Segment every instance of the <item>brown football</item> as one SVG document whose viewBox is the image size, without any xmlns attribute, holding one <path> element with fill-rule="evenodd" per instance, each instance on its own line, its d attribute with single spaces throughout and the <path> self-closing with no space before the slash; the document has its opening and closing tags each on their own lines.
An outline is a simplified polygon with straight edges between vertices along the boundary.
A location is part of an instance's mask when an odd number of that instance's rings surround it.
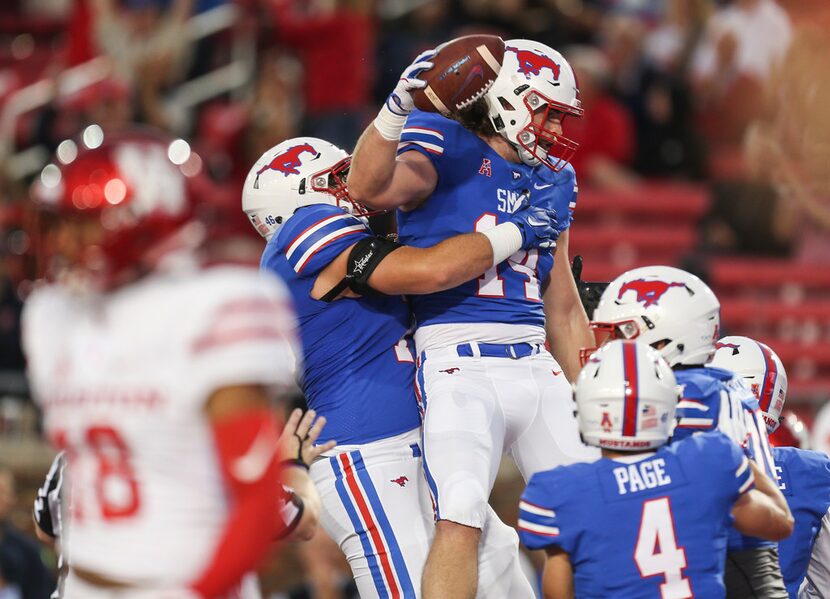
<svg viewBox="0 0 830 599">
<path fill-rule="evenodd" d="M 434 67 L 421 73 L 418 77 L 428 83 L 424 89 L 415 91 L 413 95 L 414 105 L 421 110 L 431 112 L 439 112 L 446 115 L 469 106 L 484 95 L 496 79 L 502 64 L 505 48 L 504 42 L 500 37 L 492 35 L 469 35 L 452 40 L 439 46 L 436 55 L 433 59 Z"/>
</svg>

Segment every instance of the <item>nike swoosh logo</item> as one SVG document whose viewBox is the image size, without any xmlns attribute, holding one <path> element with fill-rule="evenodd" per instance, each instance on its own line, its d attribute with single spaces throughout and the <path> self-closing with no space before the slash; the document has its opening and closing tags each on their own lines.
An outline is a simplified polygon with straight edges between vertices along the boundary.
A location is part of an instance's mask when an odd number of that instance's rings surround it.
<svg viewBox="0 0 830 599">
<path fill-rule="evenodd" d="M 243 483 L 251 483 L 257 481 L 263 476 L 271 462 L 276 451 L 277 446 L 267 428 L 263 427 L 254 441 L 250 446 L 246 454 L 234 460 L 229 469 L 232 475 L 239 481 Z"/>
<path fill-rule="evenodd" d="M 533 185 L 536 190 L 540 190 L 545 189 L 552 186 L 554 184 L 539 185 L 534 182 L 534 184 Z"/>
</svg>

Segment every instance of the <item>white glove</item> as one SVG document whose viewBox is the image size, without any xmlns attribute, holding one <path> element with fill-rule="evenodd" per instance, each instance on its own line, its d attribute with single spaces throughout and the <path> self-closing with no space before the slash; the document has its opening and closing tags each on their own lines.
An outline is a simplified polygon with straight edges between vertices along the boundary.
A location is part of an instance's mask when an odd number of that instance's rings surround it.
<svg viewBox="0 0 830 599">
<path fill-rule="evenodd" d="M 427 86 L 426 82 L 417 77 L 420 73 L 433 67 L 431 60 L 436 55 L 437 49 L 432 49 L 423 52 L 416 57 L 412 64 L 405 68 L 394 90 L 390 94 L 375 120 L 374 125 L 384 139 L 391 141 L 397 141 L 400 137 L 406 118 L 414 108 L 412 93 Z"/>
</svg>

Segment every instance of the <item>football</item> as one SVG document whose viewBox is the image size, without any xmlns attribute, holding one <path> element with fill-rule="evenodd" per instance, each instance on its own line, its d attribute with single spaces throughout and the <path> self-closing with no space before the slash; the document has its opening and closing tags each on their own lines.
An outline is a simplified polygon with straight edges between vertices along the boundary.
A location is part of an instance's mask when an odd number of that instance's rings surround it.
<svg viewBox="0 0 830 599">
<path fill-rule="evenodd" d="M 505 48 L 504 42 L 500 37 L 492 35 L 470 35 L 457 38 L 438 46 L 437 53 L 433 59 L 434 66 L 419 76 L 428 84 L 424 89 L 416 91 L 413 95 L 414 104 L 420 110 L 448 115 L 467 107 L 485 94 L 497 77 L 502 64 Z"/>
</svg>

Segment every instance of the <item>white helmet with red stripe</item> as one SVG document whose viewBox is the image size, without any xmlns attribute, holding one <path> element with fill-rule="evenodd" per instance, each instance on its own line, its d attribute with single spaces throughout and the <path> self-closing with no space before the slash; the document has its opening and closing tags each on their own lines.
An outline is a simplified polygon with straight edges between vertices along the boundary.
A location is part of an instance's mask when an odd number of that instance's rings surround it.
<svg viewBox="0 0 830 599">
<path fill-rule="evenodd" d="M 579 144 L 558 133 L 548 130 L 545 126 L 548 116 L 556 114 L 562 122 L 566 116 L 582 117 L 583 113 L 574 72 L 563 56 L 555 50 L 544 44 L 530 40 L 516 39 L 506 41 L 503 61 L 499 74 L 485 96 L 490 120 L 496 131 L 515 147 L 522 162 L 530 166 L 544 164 L 555 171 L 561 170 L 574 154 Z M 533 116 L 544 111 L 544 115 L 537 117 L 535 124 Z"/>
<path fill-rule="evenodd" d="M 344 211 L 358 215 L 366 214 L 365 208 L 349 199 L 346 181 L 350 164 L 349 153 L 326 141 L 311 137 L 301 137 L 287 140 L 265 152 L 250 170 L 244 183 L 242 198 L 242 207 L 255 229 L 266 239 L 270 239 L 282 223 L 290 217 L 301 206 L 316 204 L 329 204 L 341 207 Z"/>
<path fill-rule="evenodd" d="M 608 343 L 595 352 L 581 371 L 574 386 L 579 427 L 584 443 L 615 451 L 636 452 L 658 447 L 666 443 L 673 429 L 676 409 L 680 394 L 673 371 L 658 351 L 643 343 L 631 341 L 616 340 Z"/>
<path fill-rule="evenodd" d="M 782 362 L 775 352 L 767 345 L 747 337 L 739 336 L 727 336 L 716 342 L 716 351 L 711 365 L 730 370 L 747 381 L 759 402 L 761 411 L 769 433 L 775 431 L 779 425 L 779 419 L 786 399 L 787 389 L 787 375 Z"/>
</svg>

